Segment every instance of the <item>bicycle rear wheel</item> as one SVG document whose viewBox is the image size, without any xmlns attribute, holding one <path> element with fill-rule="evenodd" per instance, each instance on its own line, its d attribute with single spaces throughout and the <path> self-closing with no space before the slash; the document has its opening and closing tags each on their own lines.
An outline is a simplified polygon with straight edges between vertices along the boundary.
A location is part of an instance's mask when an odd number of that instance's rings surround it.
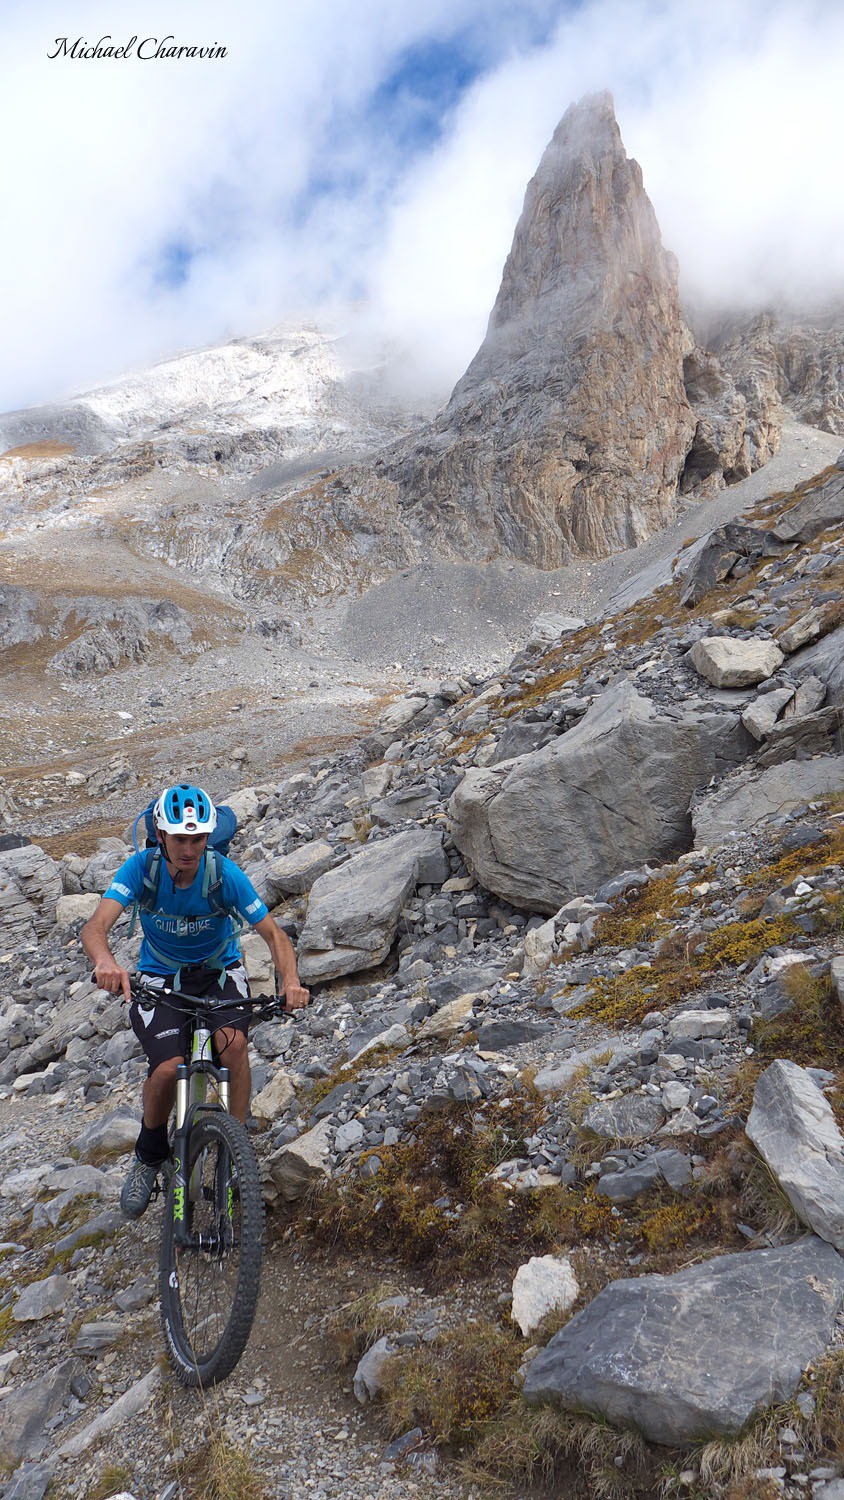
<svg viewBox="0 0 844 1500">
<path fill-rule="evenodd" d="M 225 1378 L 234 1369 L 249 1339 L 258 1299 L 263 1242 L 264 1212 L 257 1164 L 245 1125 L 221 1111 L 201 1115 L 188 1135 L 186 1174 L 189 1185 L 182 1210 L 190 1241 L 185 1247 L 177 1243 L 174 1189 L 172 1181 L 167 1196 L 159 1269 L 159 1291 L 162 1322 L 168 1353 L 178 1379 L 186 1386 L 206 1386 Z"/>
</svg>

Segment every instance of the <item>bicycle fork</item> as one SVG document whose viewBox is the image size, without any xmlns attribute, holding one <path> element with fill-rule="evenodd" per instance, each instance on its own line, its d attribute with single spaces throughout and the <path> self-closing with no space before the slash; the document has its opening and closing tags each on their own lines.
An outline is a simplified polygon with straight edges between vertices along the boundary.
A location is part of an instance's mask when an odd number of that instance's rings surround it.
<svg viewBox="0 0 844 1500">
<path fill-rule="evenodd" d="M 201 1110 L 206 1106 L 208 1074 L 213 1072 L 220 1108 L 227 1113 L 229 1108 L 229 1073 L 227 1068 L 214 1066 L 210 1029 L 198 1026 L 194 1032 L 190 1066 L 182 1062 L 177 1069 L 175 1123 L 170 1205 L 174 1223 L 174 1239 L 179 1248 L 219 1250 L 224 1233 L 221 1225 L 216 1234 L 194 1234 L 191 1229 L 191 1215 L 189 1209 L 191 1197 L 202 1194 L 202 1163 L 195 1163 L 192 1172 L 188 1174 L 188 1149 L 190 1132 Z M 222 1210 L 226 1227 L 230 1226 L 232 1214 L 232 1192 L 229 1169 L 221 1162 L 216 1166 L 220 1180 L 215 1186 L 215 1194 L 218 1204 L 224 1193 L 225 1201 Z"/>
</svg>

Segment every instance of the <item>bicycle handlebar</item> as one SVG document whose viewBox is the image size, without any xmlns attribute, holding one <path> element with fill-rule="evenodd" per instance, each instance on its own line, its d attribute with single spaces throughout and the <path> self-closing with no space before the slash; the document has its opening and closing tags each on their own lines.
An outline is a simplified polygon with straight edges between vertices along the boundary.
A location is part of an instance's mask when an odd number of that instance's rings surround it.
<svg viewBox="0 0 844 1500">
<path fill-rule="evenodd" d="M 130 990 L 135 1000 L 147 999 L 155 1004 L 164 997 L 172 1009 L 180 1010 L 183 1014 L 190 1015 L 202 1010 L 213 1013 L 214 1009 L 253 1008 L 252 1020 L 276 1019 L 282 1015 L 288 1019 L 295 1019 L 297 1010 L 287 1010 L 284 995 L 260 995 L 232 998 L 198 997 L 175 990 L 168 986 L 152 986 L 137 976 L 130 976 Z M 91 975 L 92 982 L 96 983 L 96 974 Z"/>
</svg>

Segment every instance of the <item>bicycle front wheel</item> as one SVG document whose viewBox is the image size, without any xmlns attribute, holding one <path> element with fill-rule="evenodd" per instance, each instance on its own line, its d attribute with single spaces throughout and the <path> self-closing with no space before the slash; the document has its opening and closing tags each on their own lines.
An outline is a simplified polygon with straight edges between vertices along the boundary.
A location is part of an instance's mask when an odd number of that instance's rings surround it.
<svg viewBox="0 0 844 1500">
<path fill-rule="evenodd" d="M 188 1187 L 182 1202 L 177 1202 L 173 1182 L 168 1189 L 159 1268 L 159 1290 L 162 1324 L 170 1359 L 180 1383 L 192 1387 L 210 1385 L 225 1378 L 234 1369 L 249 1339 L 258 1300 L 263 1243 L 264 1213 L 257 1162 L 244 1124 L 221 1111 L 201 1115 L 188 1136 L 186 1168 Z M 188 1243 L 181 1245 L 176 1239 L 177 1221 L 185 1225 Z"/>
</svg>

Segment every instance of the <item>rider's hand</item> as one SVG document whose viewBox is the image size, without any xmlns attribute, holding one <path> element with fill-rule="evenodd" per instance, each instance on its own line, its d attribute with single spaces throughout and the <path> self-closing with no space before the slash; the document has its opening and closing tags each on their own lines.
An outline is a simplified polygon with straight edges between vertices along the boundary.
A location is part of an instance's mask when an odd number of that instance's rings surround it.
<svg viewBox="0 0 844 1500">
<path fill-rule="evenodd" d="M 285 1008 L 289 1010 L 303 1009 L 309 1004 L 310 994 L 309 990 L 299 985 L 289 985 L 285 993 Z"/>
<path fill-rule="evenodd" d="M 116 960 L 110 958 L 97 964 L 94 975 L 98 987 L 112 993 L 122 993 L 126 1003 L 131 1003 L 130 977 L 128 971 L 117 964 Z"/>
</svg>

